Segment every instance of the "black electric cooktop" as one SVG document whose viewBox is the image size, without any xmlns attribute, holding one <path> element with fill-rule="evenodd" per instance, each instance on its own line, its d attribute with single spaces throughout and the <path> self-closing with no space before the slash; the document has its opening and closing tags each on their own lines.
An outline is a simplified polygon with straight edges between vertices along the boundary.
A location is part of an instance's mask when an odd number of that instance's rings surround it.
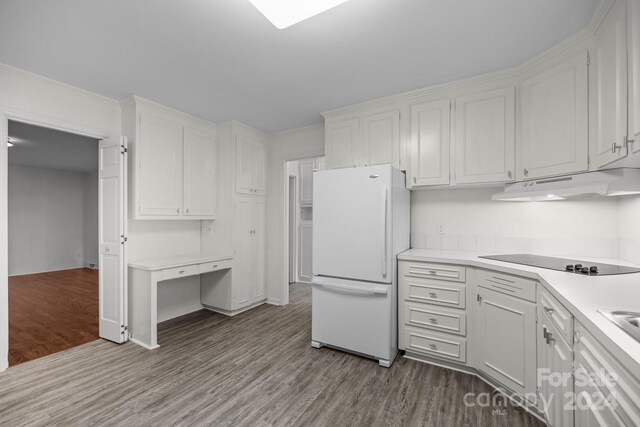
<svg viewBox="0 0 640 427">
<path fill-rule="evenodd" d="M 507 254 L 501 255 L 480 256 L 479 258 L 489 259 L 536 267 L 569 272 L 575 274 L 580 274 L 596 276 L 636 273 L 640 272 L 640 268 L 609 264 L 575 261 L 577 260 L 527 254 Z"/>
</svg>

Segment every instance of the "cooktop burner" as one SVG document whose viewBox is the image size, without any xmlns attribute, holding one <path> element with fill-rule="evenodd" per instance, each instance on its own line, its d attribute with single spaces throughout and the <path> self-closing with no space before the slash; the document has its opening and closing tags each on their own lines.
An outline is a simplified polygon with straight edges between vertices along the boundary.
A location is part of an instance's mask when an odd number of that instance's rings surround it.
<svg viewBox="0 0 640 427">
<path fill-rule="evenodd" d="M 588 262 L 583 262 L 570 259 L 559 258 L 528 254 L 507 254 L 503 255 L 498 255 L 480 256 L 479 258 L 489 259 L 549 269 L 593 276 L 597 276 L 623 274 L 636 273 L 640 272 L 640 268 L 617 265 Z"/>
</svg>

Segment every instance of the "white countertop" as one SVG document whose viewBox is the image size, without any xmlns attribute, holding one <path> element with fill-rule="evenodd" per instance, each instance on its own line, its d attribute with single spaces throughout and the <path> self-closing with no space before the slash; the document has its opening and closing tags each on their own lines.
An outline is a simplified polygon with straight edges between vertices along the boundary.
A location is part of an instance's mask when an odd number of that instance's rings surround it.
<svg viewBox="0 0 640 427">
<path fill-rule="evenodd" d="M 167 257 L 130 261 L 128 264 L 129 267 L 148 271 L 155 271 L 169 268 L 173 268 L 208 262 L 212 262 L 232 259 L 231 255 L 209 255 L 193 254 L 193 255 L 174 257 Z"/>
<path fill-rule="evenodd" d="M 587 276 L 480 258 L 480 254 L 472 252 L 432 250 L 426 249 L 412 249 L 398 255 L 399 260 L 419 261 L 462 265 L 495 270 L 538 280 L 541 284 L 570 310 L 577 320 L 593 333 L 636 377 L 640 379 L 640 343 L 602 315 L 598 310 L 624 310 L 640 312 L 640 273 L 604 276 Z M 630 263 L 613 259 L 580 258 L 581 261 L 636 266 Z"/>
</svg>

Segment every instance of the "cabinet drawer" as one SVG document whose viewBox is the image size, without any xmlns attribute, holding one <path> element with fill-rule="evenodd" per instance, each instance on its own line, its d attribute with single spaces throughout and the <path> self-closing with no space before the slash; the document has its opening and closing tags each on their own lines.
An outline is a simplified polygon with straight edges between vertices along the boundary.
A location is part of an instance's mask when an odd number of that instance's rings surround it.
<svg viewBox="0 0 640 427">
<path fill-rule="evenodd" d="M 497 292 L 534 302 L 536 301 L 536 282 L 534 281 L 506 274 L 498 273 L 493 271 L 480 269 L 476 271 L 476 277 L 478 286 L 493 290 Z"/>
<path fill-rule="evenodd" d="M 418 329 L 409 327 L 406 327 L 404 331 L 406 344 L 405 351 L 412 352 L 434 357 L 444 358 L 457 361 L 462 363 L 466 362 L 466 341 L 461 338 Z"/>
<path fill-rule="evenodd" d="M 173 268 L 167 269 L 163 269 L 161 276 L 162 280 L 168 280 L 177 278 L 181 277 L 185 277 L 199 274 L 199 269 L 197 264 L 195 265 L 191 265 Z"/>
<path fill-rule="evenodd" d="M 231 260 L 223 260 L 221 261 L 215 261 L 203 263 L 199 264 L 199 273 L 206 273 L 231 268 Z"/>
<path fill-rule="evenodd" d="M 542 314 L 546 315 L 550 322 L 556 327 L 558 331 L 567 342 L 573 342 L 573 317 L 570 313 L 558 300 L 545 290 L 541 290 L 539 304 Z"/>
<path fill-rule="evenodd" d="M 466 271 L 465 267 L 453 265 L 436 264 L 416 262 L 408 262 L 406 261 L 401 263 L 401 274 L 408 277 L 426 278 L 451 281 L 460 282 L 464 283 L 466 278 Z"/>
<path fill-rule="evenodd" d="M 434 304 L 459 308 L 466 308 L 466 290 L 464 285 L 451 283 L 406 277 L 403 281 L 405 300 L 410 301 Z"/>
<path fill-rule="evenodd" d="M 466 314 L 461 311 L 448 309 L 441 307 L 424 304 L 410 303 L 405 303 L 404 310 L 404 319 L 405 325 L 419 328 L 435 330 L 459 335 L 466 336 Z"/>
</svg>

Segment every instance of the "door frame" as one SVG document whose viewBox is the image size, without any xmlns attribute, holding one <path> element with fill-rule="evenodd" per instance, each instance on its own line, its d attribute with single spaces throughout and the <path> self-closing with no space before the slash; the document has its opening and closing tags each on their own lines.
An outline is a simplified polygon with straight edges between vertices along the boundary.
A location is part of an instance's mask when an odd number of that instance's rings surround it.
<svg viewBox="0 0 640 427">
<path fill-rule="evenodd" d="M 8 157 L 8 144 L 2 143 L 8 139 L 8 121 L 13 121 L 84 136 L 98 140 L 109 138 L 119 138 L 121 134 L 107 134 L 84 126 L 20 111 L 14 111 L 4 108 L 0 112 L 0 200 L 5 202 L 0 204 L 0 237 L 5 237 L 0 239 L 0 275 L 0 373 L 8 368 L 9 334 L 8 278 Z M 125 200 L 128 194 L 124 194 Z M 125 268 L 125 277 L 127 273 Z"/>
<path fill-rule="evenodd" d="M 298 268 L 297 264 L 298 260 L 298 250 L 297 245 L 298 233 L 297 226 L 298 228 L 298 223 L 297 219 L 292 217 L 292 213 L 297 211 L 296 195 L 298 194 L 298 175 L 289 175 L 288 190 L 287 188 L 289 201 L 287 211 L 288 219 L 287 223 L 289 228 L 288 238 L 289 266 L 289 283 L 297 281 L 298 275 Z M 292 194 L 293 196 L 293 207 L 292 204 Z"/>
</svg>

